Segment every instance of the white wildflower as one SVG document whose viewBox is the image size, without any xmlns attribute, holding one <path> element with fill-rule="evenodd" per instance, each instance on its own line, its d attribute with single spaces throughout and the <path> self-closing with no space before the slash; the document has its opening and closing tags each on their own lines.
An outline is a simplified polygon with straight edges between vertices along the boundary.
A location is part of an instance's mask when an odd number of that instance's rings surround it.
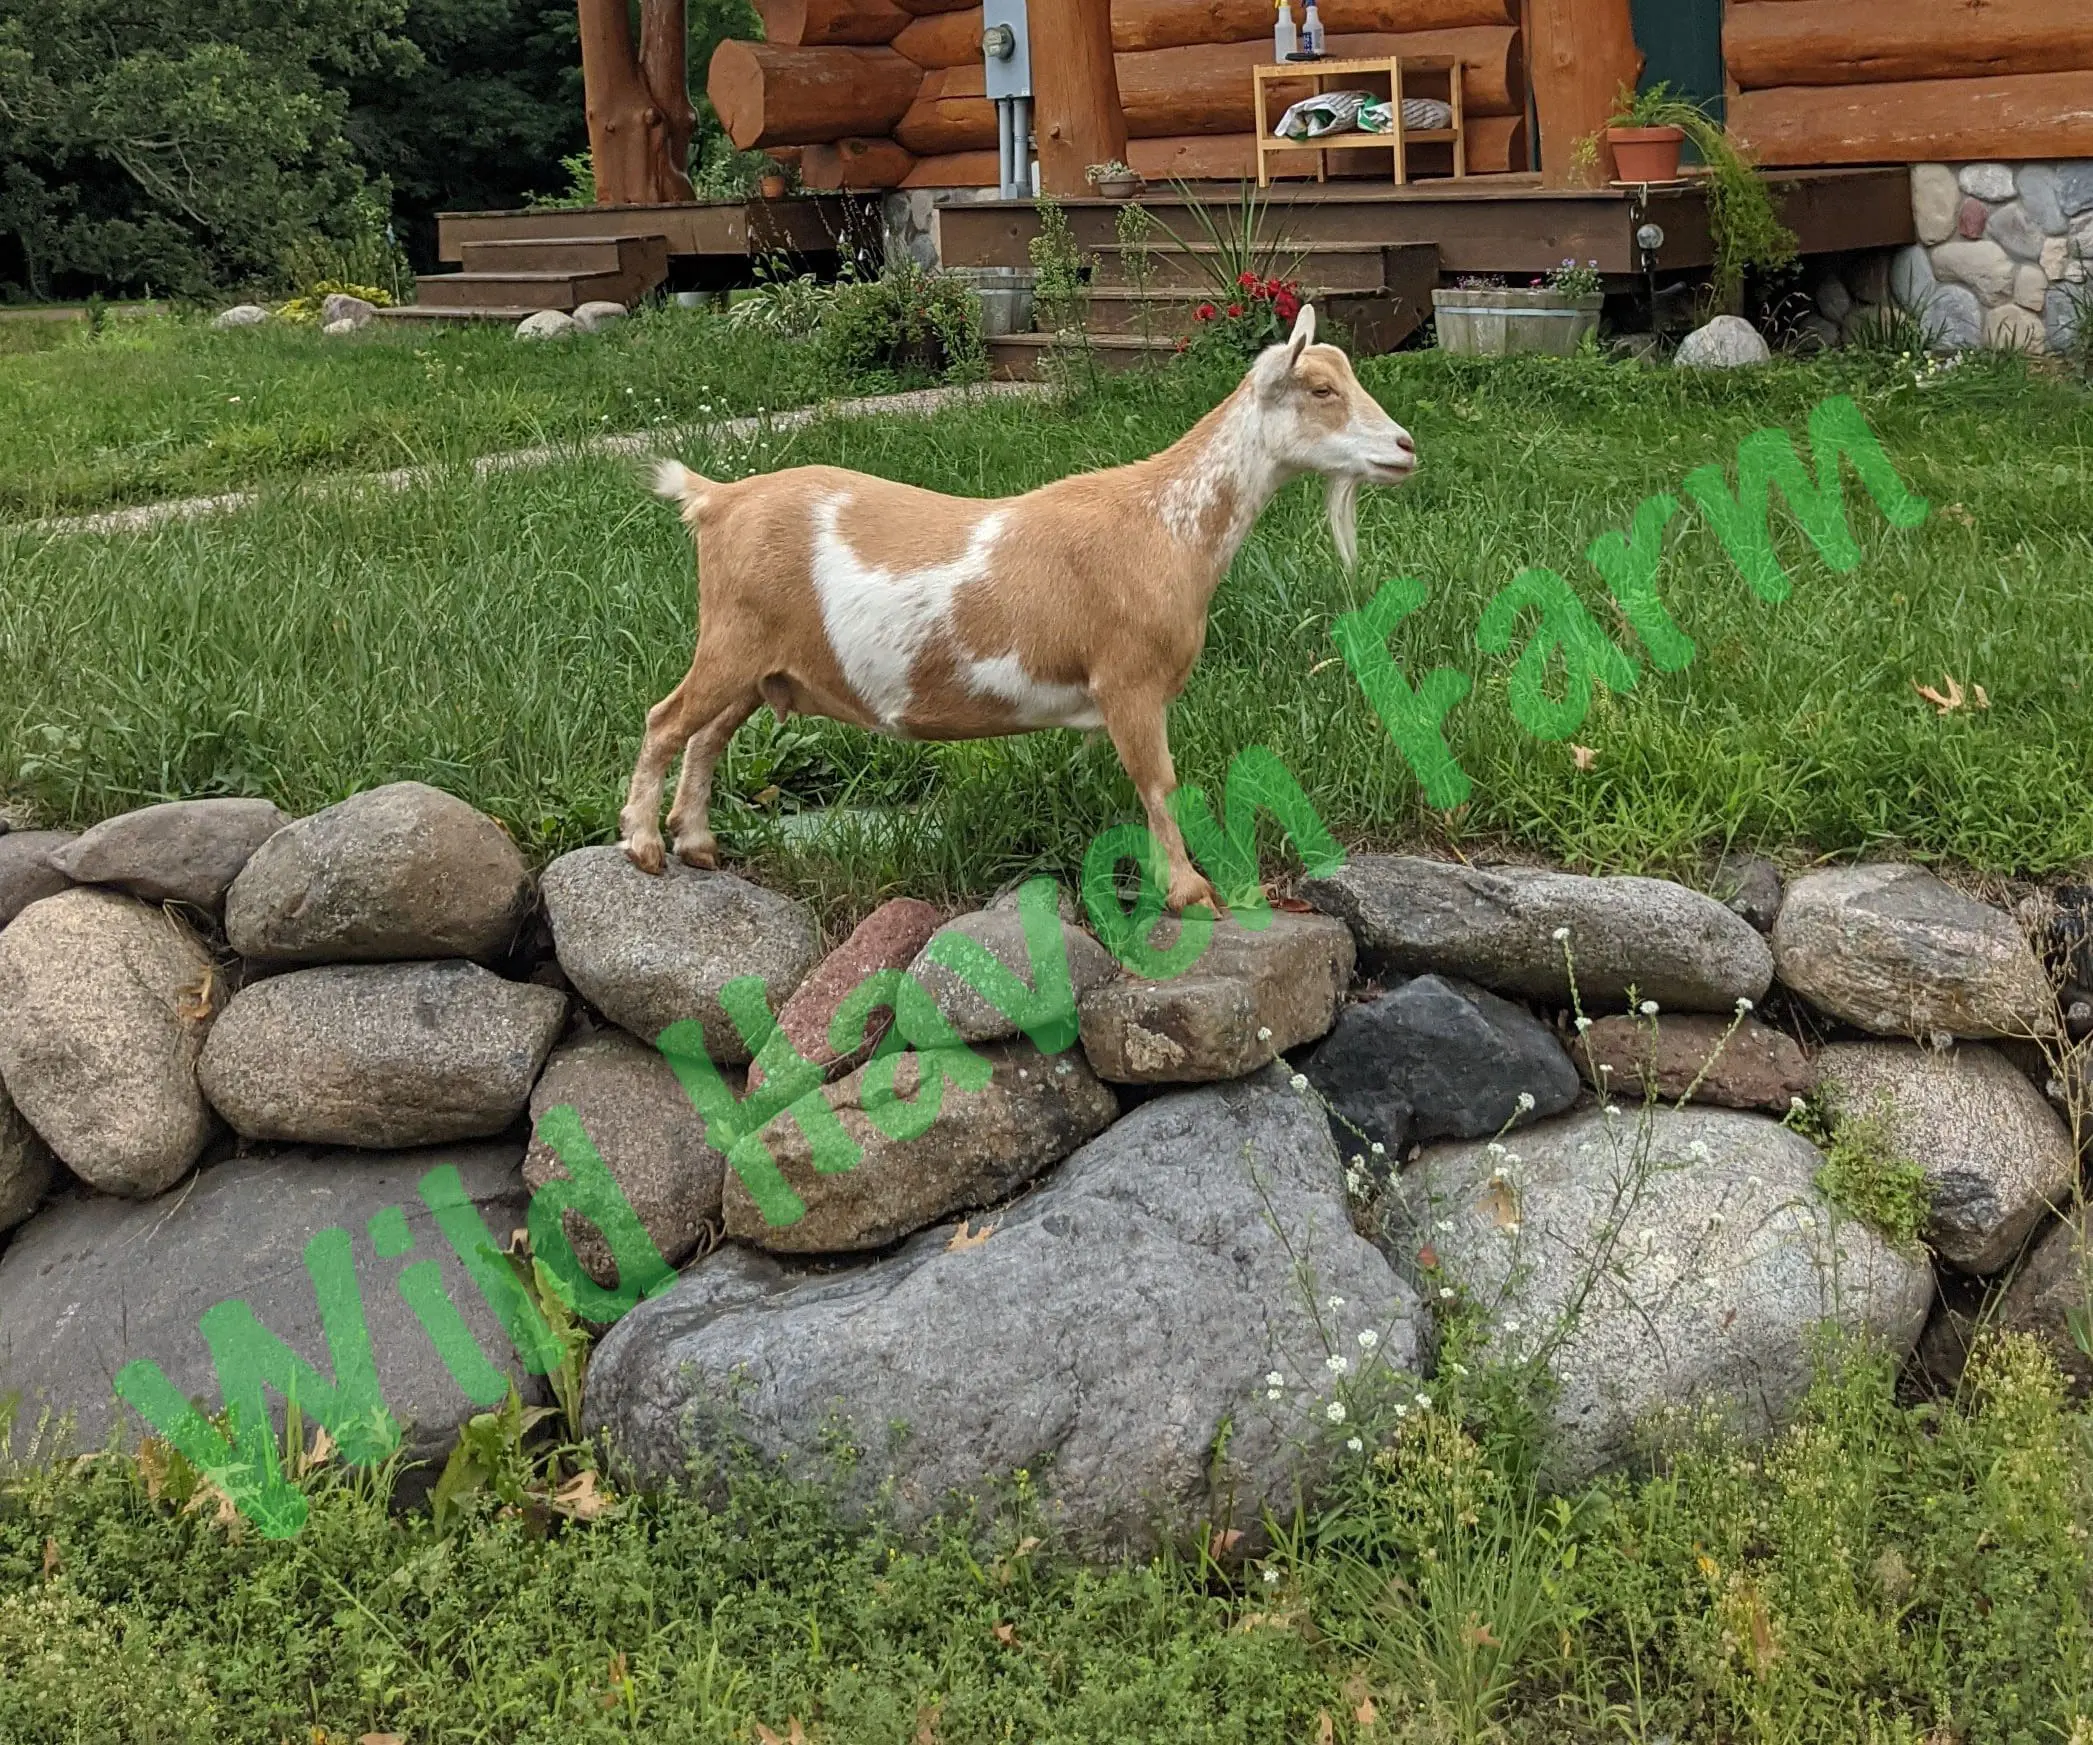
<svg viewBox="0 0 2093 1745">
<path fill-rule="evenodd" d="M 1503 1157 L 1506 1153 L 1506 1148 L 1501 1142 L 1491 1141 L 1486 1146 L 1486 1153 L 1494 1157 Z"/>
<path fill-rule="evenodd" d="M 1801 1113 L 1806 1106 L 1804 1099 L 1799 1095 L 1791 1095 L 1789 1107 L 1791 1113 Z"/>
<path fill-rule="evenodd" d="M 1399 1419 L 1405 1418 L 1407 1415 L 1408 1408 L 1399 1402 L 1394 1405 L 1395 1416 Z"/>
<path fill-rule="evenodd" d="M 1379 1343 L 1379 1336 L 1376 1330 L 1369 1328 L 1360 1331 L 1357 1336 L 1357 1342 L 1363 1350 L 1373 1351 Z"/>
<path fill-rule="evenodd" d="M 1436 1221 L 1436 1229 L 1443 1234 L 1452 1232 L 1455 1227 L 1453 1220 L 1441 1219 Z"/>
<path fill-rule="evenodd" d="M 1329 1356 L 1326 1360 L 1326 1368 L 1334 1374 L 1341 1375 L 1348 1373 L 1351 1367 L 1349 1358 L 1339 1352 Z"/>
<path fill-rule="evenodd" d="M 1297 1072 L 1291 1076 L 1289 1081 L 1291 1088 L 1298 1092 L 1307 1090 L 1309 1082 L 1305 1075 Z"/>
<path fill-rule="evenodd" d="M 1263 1573 L 1263 1582 L 1269 1586 L 1277 1584 L 1281 1578 L 1278 1569 L 1267 1568 Z"/>
<path fill-rule="evenodd" d="M 1517 1097 L 1517 1106 L 1520 1112 L 1530 1112 L 1536 1105 L 1536 1099 L 1530 1092 L 1522 1091 Z"/>
<path fill-rule="evenodd" d="M 1346 1408 L 1342 1401 L 1332 1399 L 1325 1408 L 1325 1416 L 1328 1421 L 1334 1424 L 1342 1424 L 1346 1418 Z"/>
<path fill-rule="evenodd" d="M 1554 929 L 1552 936 L 1553 940 L 1558 943 L 1565 943 L 1569 939 L 1570 931 L 1566 925 Z"/>
<path fill-rule="evenodd" d="M 1660 1009 L 1657 1001 L 1647 999 L 1640 1003 L 1639 1011 L 1643 1017 L 1653 1017 L 1657 1015 Z"/>
<path fill-rule="evenodd" d="M 1356 1436 L 1347 1439 L 1346 1446 L 1353 1453 L 1363 1453 L 1364 1447 L 1363 1440 Z"/>
<path fill-rule="evenodd" d="M 1439 1298 L 1443 1301 L 1452 1301 L 1457 1294 L 1451 1286 L 1442 1286 L 1439 1290 Z"/>
<path fill-rule="evenodd" d="M 1370 1142 L 1369 1148 L 1370 1154 L 1376 1157 L 1382 1157 L 1386 1155 L 1384 1145 L 1380 1142 Z"/>
<path fill-rule="evenodd" d="M 1420 1410 L 1429 1410 L 1432 1404 L 1431 1396 L 1421 1392 L 1415 1395 L 1415 1402 Z"/>
<path fill-rule="evenodd" d="M 1261 1026 L 1257 1032 L 1257 1040 L 1261 1042 L 1269 1042 L 1272 1038 L 1274 1032 L 1267 1026 Z"/>
<path fill-rule="evenodd" d="M 1341 1310 L 1345 1305 L 1345 1299 L 1341 1296 L 1332 1295 L 1327 1301 L 1327 1307 L 1333 1312 Z"/>
<path fill-rule="evenodd" d="M 1590 1017 L 1580 1014 L 1575 1018 L 1575 1028 L 1581 1034 L 1589 1031 L 1593 1022 Z"/>
<path fill-rule="evenodd" d="M 1735 1009 L 1739 1015 L 1746 1015 L 1754 1010 L 1754 1003 L 1750 998 L 1740 996 L 1736 1002 Z"/>
<path fill-rule="evenodd" d="M 1271 1401 L 1278 1401 L 1283 1397 L 1282 1390 L 1276 1387 L 1266 1389 L 1266 1398 Z"/>
<path fill-rule="evenodd" d="M 1269 1387 L 1284 1387 L 1285 1379 L 1283 1373 L 1275 1370 L 1267 1374 L 1266 1381 Z"/>
<path fill-rule="evenodd" d="M 1502 1330 L 1508 1334 L 1515 1334 L 1521 1329 L 1522 1323 L 1518 1318 L 1507 1318 L 1501 1324 Z"/>
</svg>

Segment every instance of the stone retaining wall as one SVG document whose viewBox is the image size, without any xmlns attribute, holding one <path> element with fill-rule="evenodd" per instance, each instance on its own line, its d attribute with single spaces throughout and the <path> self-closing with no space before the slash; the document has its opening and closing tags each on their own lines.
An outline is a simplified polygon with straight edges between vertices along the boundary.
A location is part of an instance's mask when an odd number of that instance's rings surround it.
<svg viewBox="0 0 2093 1745">
<path fill-rule="evenodd" d="M 2072 944 L 1909 865 L 1780 873 L 1766 862 L 1727 863 L 1701 892 L 1676 883 L 1360 854 L 1271 913 L 1222 918 L 1197 960 L 1169 975 L 1130 973 L 1042 883 L 966 916 L 889 902 L 831 948 L 803 905 L 724 871 L 641 876 L 611 847 L 570 853 L 534 879 L 501 827 L 436 789 L 398 783 L 294 822 L 259 800 L 148 807 L 87 832 L 0 834 L 0 1233 L 0 1394 L 68 1415 L 89 1442 L 119 1423 L 109 1378 L 149 1361 L 179 1395 L 213 1401 L 222 1375 L 198 1319 L 234 1298 L 324 1376 L 335 1334 L 316 1307 L 324 1267 L 354 1267 L 387 1405 L 426 1454 L 508 1382 L 544 1394 L 486 1284 L 481 1247 L 527 1220 L 540 1257 L 569 1244 L 614 1326 L 596 1352 L 587 1411 L 635 1470 L 663 1476 L 728 1437 L 814 1469 L 840 1420 L 861 1444 L 852 1490 L 908 1519 L 1044 1455 L 1043 1507 L 1078 1539 L 1140 1545 L 1162 1525 L 1254 1519 L 1350 1446 L 1393 1386 L 1425 1398 L 1438 1315 L 1478 1308 L 1508 1362 L 1555 1338 L 1558 1473 L 1572 1478 L 1625 1459 L 1653 1408 L 1709 1399 L 1753 1432 L 1776 1425 L 1808 1384 L 1812 1329 L 1829 1319 L 1907 1356 L 1920 1349 L 1940 1274 L 1962 1293 L 2025 1260 L 2002 1310 L 2085 1375 L 2067 1328 L 2080 1161 L 2059 1076 L 2093 969 Z M 1900 1248 L 1827 1201 L 1794 1114 L 1806 1098 L 1869 1112 L 1932 1185 L 1926 1248 Z M 562 1210 L 599 1158 L 637 1224 Z M 1967 1322 L 1938 1312 L 1923 1360 L 1950 1376 Z M 632 1257 L 647 1246 L 682 1278 L 638 1305 Z M 457 1322 L 408 1273 L 433 1261 Z"/>
<path fill-rule="evenodd" d="M 1897 255 L 1891 287 L 1900 304 L 1920 313 L 1944 347 L 1999 345 L 2031 351 L 2062 351 L 2073 344 L 2088 295 L 2087 262 L 2093 259 L 2093 160 L 2059 162 L 1920 164 L 1912 168 L 1913 210 L 1919 242 Z"/>
</svg>

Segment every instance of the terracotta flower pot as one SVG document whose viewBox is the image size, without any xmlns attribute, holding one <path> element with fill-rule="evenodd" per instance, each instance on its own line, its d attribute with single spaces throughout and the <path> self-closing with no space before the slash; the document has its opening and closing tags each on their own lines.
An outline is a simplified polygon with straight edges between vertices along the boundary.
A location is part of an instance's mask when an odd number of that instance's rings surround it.
<svg viewBox="0 0 2093 1745">
<path fill-rule="evenodd" d="M 787 186 L 784 175 L 768 174 L 759 178 L 759 193 L 764 200 L 780 200 L 786 196 Z"/>
<path fill-rule="evenodd" d="M 1685 137 L 1682 130 L 1673 126 L 1654 127 L 1608 127 L 1605 137 L 1614 154 L 1617 179 L 1626 182 L 1648 183 L 1672 181 L 1678 178 L 1681 150 Z"/>
</svg>

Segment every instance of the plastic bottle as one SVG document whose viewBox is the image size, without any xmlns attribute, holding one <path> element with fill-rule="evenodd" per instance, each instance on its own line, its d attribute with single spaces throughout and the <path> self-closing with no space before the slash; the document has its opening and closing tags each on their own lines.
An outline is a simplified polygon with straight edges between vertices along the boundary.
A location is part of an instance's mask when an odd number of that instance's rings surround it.
<svg viewBox="0 0 2093 1745">
<path fill-rule="evenodd" d="M 1274 39 L 1275 62 L 1284 63 L 1297 51 L 1298 43 L 1290 0 L 1277 0 Z"/>
<path fill-rule="evenodd" d="M 1324 29 L 1317 10 L 1316 0 L 1308 0 L 1302 27 L 1302 46 L 1304 51 L 1318 57 L 1324 54 Z"/>
</svg>

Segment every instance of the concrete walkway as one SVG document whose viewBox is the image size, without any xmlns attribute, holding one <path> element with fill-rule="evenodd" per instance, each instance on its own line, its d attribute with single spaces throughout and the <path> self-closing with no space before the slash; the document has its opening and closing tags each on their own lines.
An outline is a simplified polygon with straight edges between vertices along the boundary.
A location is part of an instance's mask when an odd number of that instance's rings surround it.
<svg viewBox="0 0 2093 1745">
<path fill-rule="evenodd" d="M 958 404 L 1010 397 L 1036 398 L 1053 391 L 1040 383 L 997 381 L 848 399 L 708 424 L 671 427 L 543 445 L 482 456 L 468 464 L 475 478 L 599 457 L 638 459 L 672 451 L 678 444 L 700 438 L 743 440 L 818 423 L 893 415 L 922 417 Z M 168 524 L 243 510 L 262 500 L 264 488 L 130 506 L 84 515 L 0 526 L 0 532 L 47 536 L 148 532 Z M 362 489 L 405 490 L 436 480 L 454 469 L 444 465 L 421 465 L 374 473 L 334 475 L 290 488 L 300 492 L 318 494 Z"/>
</svg>

